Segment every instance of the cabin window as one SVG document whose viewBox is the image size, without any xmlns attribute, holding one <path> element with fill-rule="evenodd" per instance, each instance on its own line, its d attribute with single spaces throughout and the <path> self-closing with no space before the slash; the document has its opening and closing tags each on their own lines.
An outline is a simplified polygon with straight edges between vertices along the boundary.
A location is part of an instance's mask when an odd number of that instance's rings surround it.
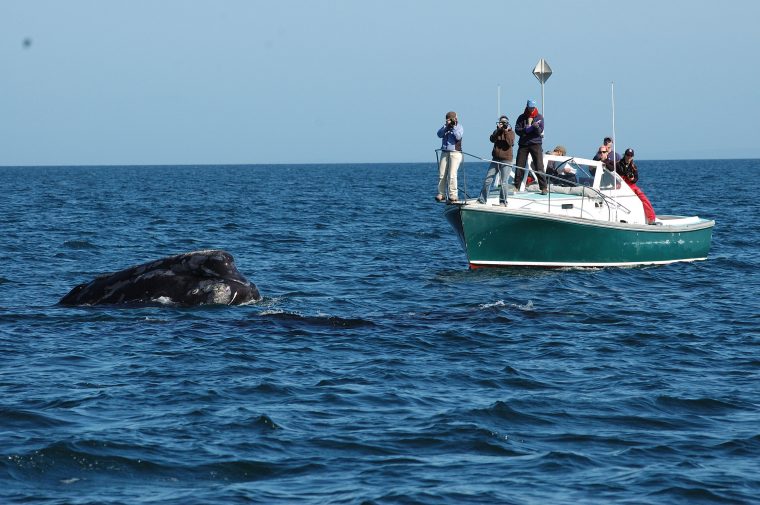
<svg viewBox="0 0 760 505">
<path fill-rule="evenodd" d="M 592 186 L 593 184 L 594 176 L 590 166 L 586 165 L 582 165 L 573 163 L 573 164 L 576 169 L 576 175 L 578 183 L 584 186 Z"/>
<path fill-rule="evenodd" d="M 600 189 L 615 189 L 615 175 L 609 171 L 605 169 L 602 174 L 600 185 Z"/>
</svg>

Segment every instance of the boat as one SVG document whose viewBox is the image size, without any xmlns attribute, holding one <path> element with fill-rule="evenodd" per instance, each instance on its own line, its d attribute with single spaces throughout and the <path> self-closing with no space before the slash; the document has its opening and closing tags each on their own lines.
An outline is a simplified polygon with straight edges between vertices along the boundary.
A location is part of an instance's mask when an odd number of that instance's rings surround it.
<svg viewBox="0 0 760 505">
<path fill-rule="evenodd" d="M 569 166 L 575 173 L 574 182 L 546 174 L 549 192 L 543 195 L 536 184 L 530 184 L 529 175 L 535 180 L 534 170 L 526 170 L 519 186 L 509 193 L 506 206 L 499 204 L 498 191 L 492 189 L 485 204 L 475 198 L 466 198 L 446 205 L 443 214 L 456 233 L 467 257 L 470 268 L 499 267 L 622 267 L 706 260 L 710 247 L 714 221 L 694 216 L 660 215 L 653 224 L 647 224 L 642 202 L 620 175 L 605 168 L 601 162 L 587 159 L 546 154 L 544 158 L 545 169 L 551 162 L 558 167 Z M 512 172 L 511 181 L 518 166 L 508 165 Z"/>
</svg>

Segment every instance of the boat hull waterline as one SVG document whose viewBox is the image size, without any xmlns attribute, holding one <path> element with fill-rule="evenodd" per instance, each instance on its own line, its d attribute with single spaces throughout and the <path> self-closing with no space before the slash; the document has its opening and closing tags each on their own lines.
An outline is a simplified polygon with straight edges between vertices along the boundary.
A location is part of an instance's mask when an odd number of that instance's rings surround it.
<svg viewBox="0 0 760 505">
<path fill-rule="evenodd" d="M 714 221 L 696 218 L 684 218 L 677 216 L 661 216 L 664 222 L 681 220 L 687 224 L 667 224 L 659 226 L 590 220 L 544 213 L 496 208 L 488 209 L 481 205 L 448 205 L 444 212 L 447 220 L 455 230 L 464 249 L 471 268 L 513 266 L 556 267 L 595 267 L 651 265 L 677 262 L 705 260 L 709 252 Z"/>
</svg>

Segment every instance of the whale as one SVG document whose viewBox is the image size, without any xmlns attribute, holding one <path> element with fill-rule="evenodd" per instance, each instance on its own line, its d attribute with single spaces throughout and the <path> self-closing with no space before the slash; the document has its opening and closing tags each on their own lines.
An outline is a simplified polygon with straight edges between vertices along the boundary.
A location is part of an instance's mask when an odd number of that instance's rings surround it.
<svg viewBox="0 0 760 505">
<path fill-rule="evenodd" d="M 201 250 L 171 256 L 134 266 L 112 273 L 100 275 L 90 281 L 76 286 L 58 302 L 62 306 L 94 305 L 112 305 L 169 304 L 183 306 L 212 305 L 239 305 L 258 301 L 262 298 L 256 286 L 245 278 L 237 269 L 232 254 L 222 250 Z"/>
</svg>

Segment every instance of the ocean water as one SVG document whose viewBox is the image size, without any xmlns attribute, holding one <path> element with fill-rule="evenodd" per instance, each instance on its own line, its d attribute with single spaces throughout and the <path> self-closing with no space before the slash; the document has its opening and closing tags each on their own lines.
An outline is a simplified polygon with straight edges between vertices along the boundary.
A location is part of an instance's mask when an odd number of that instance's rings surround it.
<svg viewBox="0 0 760 505">
<path fill-rule="evenodd" d="M 760 160 L 640 162 L 641 185 L 658 212 L 715 218 L 712 250 L 707 261 L 645 268 L 557 270 L 502 269 L 468 270 L 464 254 L 434 199 L 437 174 L 434 164 L 84 167 L 0 167 L 0 503 L 89 504 L 323 503 L 328 504 L 455 504 L 760 503 L 760 233 L 756 185 Z M 74 286 L 101 274 L 169 255 L 216 247 L 231 252 L 240 271 L 260 288 L 264 301 L 240 307 L 59 307 L 56 302 Z M 464 163 L 469 194 L 476 194 L 486 168 L 482 163 Z"/>
</svg>

